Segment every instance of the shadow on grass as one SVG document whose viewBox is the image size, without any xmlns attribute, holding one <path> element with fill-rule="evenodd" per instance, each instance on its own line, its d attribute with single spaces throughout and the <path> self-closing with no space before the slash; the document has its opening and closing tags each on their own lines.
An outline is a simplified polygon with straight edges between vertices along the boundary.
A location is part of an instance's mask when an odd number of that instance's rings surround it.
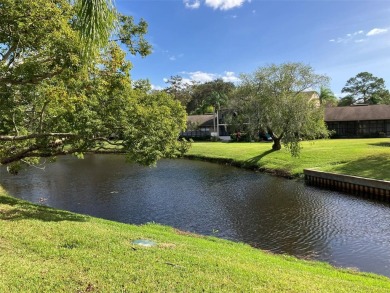
<svg viewBox="0 0 390 293">
<path fill-rule="evenodd" d="M 362 177 L 378 179 L 383 180 L 390 180 L 390 159 L 389 155 L 385 154 L 376 155 L 349 162 L 345 164 L 333 167 L 333 170 L 340 173 L 345 174 L 349 174 Z"/>
<path fill-rule="evenodd" d="M 245 164 L 249 166 L 257 166 L 258 162 L 263 158 L 269 154 L 274 152 L 273 148 L 262 153 L 257 156 L 251 158 L 245 161 Z"/>
<path fill-rule="evenodd" d="M 7 196 L 0 195 L 0 214 L 0 220 L 8 220 L 13 221 L 27 219 L 32 219 L 44 221 L 76 221 L 83 222 L 87 220 L 87 218 L 81 215 L 74 214 L 70 212 L 58 210 L 49 207 L 36 205 L 28 202 L 23 201 Z M 6 205 L 3 208 L 2 205 Z"/>
<path fill-rule="evenodd" d="M 383 147 L 390 147 L 390 142 L 380 142 L 378 143 L 372 143 L 368 145 Z"/>
</svg>

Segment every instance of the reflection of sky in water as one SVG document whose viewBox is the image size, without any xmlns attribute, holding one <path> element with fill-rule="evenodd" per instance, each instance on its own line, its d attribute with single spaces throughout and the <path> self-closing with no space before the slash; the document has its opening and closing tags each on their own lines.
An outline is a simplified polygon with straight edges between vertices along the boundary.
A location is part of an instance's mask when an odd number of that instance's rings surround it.
<svg viewBox="0 0 390 293">
<path fill-rule="evenodd" d="M 13 195 L 37 203 L 41 202 L 50 206 L 122 222 L 138 224 L 154 221 L 189 231 L 248 243 L 254 246 L 279 253 L 286 253 L 302 257 L 324 260 L 340 266 L 353 267 L 390 276 L 390 210 L 389 205 L 361 199 L 335 192 L 326 191 L 306 186 L 301 182 L 279 178 L 226 166 L 197 161 L 179 160 L 165 160 L 160 162 L 157 168 L 149 168 L 125 163 L 121 156 L 113 155 L 87 156 L 85 160 L 78 160 L 71 157 L 60 158 L 57 163 L 46 165 L 45 171 L 32 169 L 17 176 L 12 176 L 6 173 L 3 167 L 0 171 L 0 184 Z"/>
</svg>

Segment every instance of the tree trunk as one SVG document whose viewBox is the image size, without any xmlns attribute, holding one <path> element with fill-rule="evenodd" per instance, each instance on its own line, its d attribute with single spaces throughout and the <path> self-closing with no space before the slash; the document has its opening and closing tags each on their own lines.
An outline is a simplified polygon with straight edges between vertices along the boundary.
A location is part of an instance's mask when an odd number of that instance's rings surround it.
<svg viewBox="0 0 390 293">
<path fill-rule="evenodd" d="M 281 139 L 279 138 L 273 138 L 273 142 L 272 149 L 276 151 L 276 150 L 280 150 L 281 148 Z"/>
<path fill-rule="evenodd" d="M 270 134 L 273 140 L 272 150 L 276 151 L 281 149 L 281 139 L 283 138 L 284 134 L 283 132 L 280 136 L 276 136 L 272 129 L 269 127 L 267 127 L 267 131 L 269 135 Z"/>
</svg>

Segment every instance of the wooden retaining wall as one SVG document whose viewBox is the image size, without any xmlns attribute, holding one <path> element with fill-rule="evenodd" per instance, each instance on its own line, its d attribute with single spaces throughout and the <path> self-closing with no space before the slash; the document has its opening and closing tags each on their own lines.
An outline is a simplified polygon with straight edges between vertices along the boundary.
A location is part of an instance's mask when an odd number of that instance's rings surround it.
<svg viewBox="0 0 390 293">
<path fill-rule="evenodd" d="M 390 181 L 378 180 L 346 175 L 331 173 L 324 172 L 311 169 L 304 169 L 305 180 L 306 184 L 349 193 L 365 197 L 386 201 L 390 201 Z"/>
</svg>

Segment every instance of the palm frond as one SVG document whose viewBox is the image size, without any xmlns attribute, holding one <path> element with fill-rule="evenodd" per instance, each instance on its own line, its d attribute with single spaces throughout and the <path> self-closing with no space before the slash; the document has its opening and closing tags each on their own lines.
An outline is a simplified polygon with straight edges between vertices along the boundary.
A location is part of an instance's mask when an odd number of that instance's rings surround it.
<svg viewBox="0 0 390 293">
<path fill-rule="evenodd" d="M 85 47 L 82 54 L 86 57 L 93 55 L 93 52 L 102 47 L 108 42 L 111 33 L 115 26 L 117 15 L 114 5 L 113 0 L 77 0 L 76 3 L 78 25 L 80 30 L 80 36 L 85 44 Z"/>
</svg>

